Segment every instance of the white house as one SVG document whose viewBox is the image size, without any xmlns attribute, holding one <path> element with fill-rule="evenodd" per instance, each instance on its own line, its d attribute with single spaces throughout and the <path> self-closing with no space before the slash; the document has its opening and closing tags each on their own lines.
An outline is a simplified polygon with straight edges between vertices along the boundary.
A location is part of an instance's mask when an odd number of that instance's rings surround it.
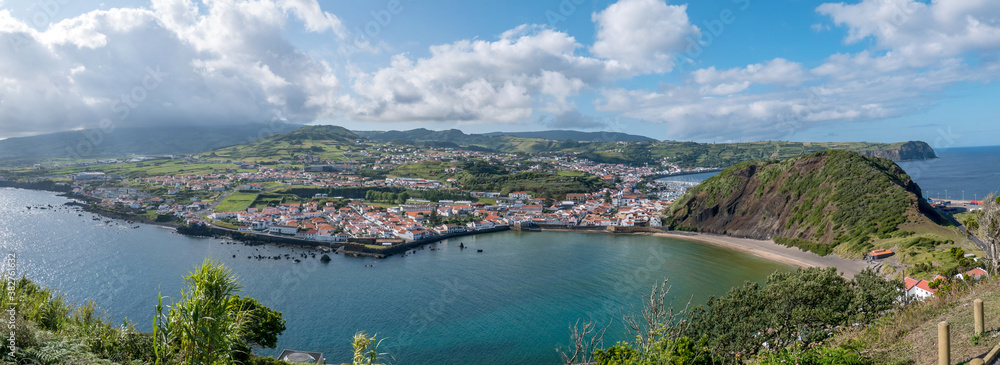
<svg viewBox="0 0 1000 365">
<path fill-rule="evenodd" d="M 440 234 L 448 234 L 464 232 L 467 230 L 464 227 L 452 224 L 444 224 L 439 226 L 435 227 L 436 231 Z"/>
<path fill-rule="evenodd" d="M 964 273 L 956 274 L 955 278 L 963 280 L 967 278 L 971 278 L 975 280 L 978 280 L 984 277 L 988 278 L 989 276 L 987 272 L 983 268 L 976 268 L 968 271 Z"/>
<path fill-rule="evenodd" d="M 299 227 L 280 225 L 272 226 L 268 229 L 270 233 L 292 235 L 297 233 Z"/>
<path fill-rule="evenodd" d="M 527 192 L 526 192 L 520 191 L 522 192 L 513 192 L 508 195 L 512 199 L 528 199 L 529 195 Z"/>
<path fill-rule="evenodd" d="M 484 221 L 480 222 L 471 222 L 466 225 L 470 229 L 476 230 L 491 229 L 496 227 L 496 223 L 489 221 Z"/>
<path fill-rule="evenodd" d="M 929 287 L 930 282 L 923 280 L 919 280 L 908 277 L 904 278 L 904 286 L 907 296 L 917 298 L 921 300 L 934 295 L 937 291 L 937 289 L 933 289 Z M 935 279 L 945 279 L 938 275 Z"/>
</svg>

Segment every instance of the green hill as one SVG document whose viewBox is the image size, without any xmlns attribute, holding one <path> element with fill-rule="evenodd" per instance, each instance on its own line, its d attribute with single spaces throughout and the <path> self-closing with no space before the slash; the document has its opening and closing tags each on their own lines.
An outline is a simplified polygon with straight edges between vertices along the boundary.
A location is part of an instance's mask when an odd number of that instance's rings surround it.
<svg viewBox="0 0 1000 365">
<path fill-rule="evenodd" d="M 286 133 L 297 129 L 301 125 L 283 124 L 248 123 L 237 127 L 230 125 L 185 125 L 165 127 L 122 127 L 104 131 L 92 130 L 61 132 L 28 137 L 11 138 L 0 140 L 0 159 L 8 164 L 16 164 L 44 158 L 100 158 L 119 157 L 130 154 L 149 155 L 180 154 L 192 154 L 221 147 L 251 142 L 256 140 L 266 133 Z"/>
<path fill-rule="evenodd" d="M 570 172 L 551 173 L 539 171 L 509 172 L 501 165 L 493 164 L 482 161 L 448 162 L 425 161 L 425 162 L 400 165 L 387 174 L 394 176 L 443 180 L 454 178 L 460 183 L 463 189 L 471 191 L 478 191 L 499 192 L 505 195 L 517 191 L 524 191 L 531 192 L 534 197 L 555 198 L 563 198 L 566 194 L 593 192 L 612 185 L 591 174 L 580 172 Z M 458 167 L 459 171 L 450 173 L 444 171 L 451 166 Z"/>
<path fill-rule="evenodd" d="M 917 141 L 893 143 L 844 142 L 801 142 L 769 141 L 742 143 L 706 143 L 667 141 L 657 141 L 642 137 L 606 132 L 589 133 L 568 131 L 529 132 L 515 133 L 466 134 L 458 130 L 435 131 L 424 129 L 409 130 L 381 132 L 372 131 L 356 132 L 361 136 L 375 141 L 468 148 L 506 152 L 536 153 L 553 152 L 573 153 L 581 157 L 602 163 L 639 165 L 669 162 L 684 167 L 726 167 L 743 161 L 787 158 L 803 154 L 835 149 L 849 150 L 868 155 L 888 158 L 895 161 L 937 158 L 929 144 Z"/>
<path fill-rule="evenodd" d="M 209 157 L 219 157 L 242 160 L 269 160 L 290 159 L 298 155 L 306 155 L 321 156 L 328 159 L 337 159 L 345 157 L 344 152 L 357 146 L 357 141 L 363 138 L 342 127 L 329 125 L 306 126 L 287 133 L 273 135 L 248 143 L 221 148 L 205 153 Z"/>
<path fill-rule="evenodd" d="M 628 142 L 655 141 L 655 139 L 643 136 L 629 134 L 617 132 L 585 132 L 569 130 L 551 130 L 547 131 L 525 132 L 494 132 L 484 134 L 487 136 L 511 136 L 525 138 L 532 138 L 562 141 L 593 142 Z"/>
<path fill-rule="evenodd" d="M 838 252 L 857 257 L 884 240 L 903 238 L 937 227 L 939 222 L 946 222 L 921 196 L 921 190 L 899 166 L 889 160 L 846 151 L 825 151 L 779 161 L 756 161 L 737 164 L 690 190 L 671 207 L 671 216 L 677 226 L 712 233 L 760 239 L 773 239 L 777 242 L 796 246 L 823 254 L 829 253 L 839 247 Z"/>
</svg>

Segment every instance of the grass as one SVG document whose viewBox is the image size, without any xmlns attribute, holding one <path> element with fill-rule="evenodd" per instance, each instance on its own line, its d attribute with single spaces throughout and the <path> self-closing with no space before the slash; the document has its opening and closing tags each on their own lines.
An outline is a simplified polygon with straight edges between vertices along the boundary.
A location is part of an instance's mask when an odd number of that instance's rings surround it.
<svg viewBox="0 0 1000 365">
<path fill-rule="evenodd" d="M 946 321 L 950 323 L 951 355 L 952 361 L 956 363 L 967 363 L 973 358 L 982 356 L 1000 342 L 997 336 L 1000 326 L 1000 281 L 992 278 L 978 285 L 970 286 L 961 281 L 950 293 L 930 298 L 925 302 L 917 302 L 897 312 L 884 317 L 875 324 L 865 328 L 848 328 L 832 340 L 833 344 L 850 344 L 866 354 L 876 356 L 880 359 L 879 363 L 892 364 L 905 364 L 909 363 L 924 364 L 936 363 L 937 351 L 937 326 L 939 322 Z M 973 341 L 973 309 L 972 302 L 976 299 L 982 299 L 984 303 L 985 328 L 987 335 L 979 341 Z"/>
<path fill-rule="evenodd" d="M 217 205 L 214 211 L 217 212 L 223 212 L 246 211 L 258 198 L 259 194 L 255 194 L 238 192 L 233 192 Z"/>
<path fill-rule="evenodd" d="M 366 204 L 382 208 L 391 208 L 399 206 L 399 204 L 387 203 L 383 203 L 366 201 L 365 204 Z"/>
<path fill-rule="evenodd" d="M 581 171 L 571 170 L 561 170 L 557 172 L 556 171 L 556 175 L 570 177 L 583 177 L 588 175 L 588 174 Z"/>
<path fill-rule="evenodd" d="M 235 230 L 239 228 L 239 227 L 231 223 L 220 220 L 216 220 L 212 221 L 213 224 L 218 226 L 221 227 Z"/>
</svg>

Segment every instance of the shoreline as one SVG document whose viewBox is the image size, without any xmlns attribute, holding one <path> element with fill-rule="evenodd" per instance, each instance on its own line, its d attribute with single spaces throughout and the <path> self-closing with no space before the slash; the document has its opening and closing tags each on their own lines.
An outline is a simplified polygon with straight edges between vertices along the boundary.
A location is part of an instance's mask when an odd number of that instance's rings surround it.
<svg viewBox="0 0 1000 365">
<path fill-rule="evenodd" d="M 869 266 L 865 261 L 859 260 L 846 259 L 834 254 L 826 256 L 821 256 L 792 247 L 788 247 L 769 241 L 699 233 L 673 231 L 668 233 L 636 233 L 647 235 L 688 240 L 709 244 L 753 255 L 765 259 L 792 266 L 797 266 L 802 268 L 817 267 L 823 268 L 835 267 L 840 274 L 849 280 Z"/>
<path fill-rule="evenodd" d="M 803 251 L 797 248 L 784 246 L 769 240 L 761 240 L 703 233 L 676 231 L 652 232 L 614 232 L 603 230 L 589 230 L 562 228 L 541 228 L 541 232 L 600 233 L 612 235 L 624 234 L 629 235 L 641 235 L 679 239 L 707 244 L 759 257 L 763 259 L 791 266 L 803 268 L 817 267 L 821 268 L 835 267 L 840 274 L 849 280 L 869 266 L 865 261 L 843 258 L 835 254 L 820 256 L 814 253 Z M 524 231 L 528 232 L 539 232 L 537 231 Z"/>
<path fill-rule="evenodd" d="M 792 247 L 788 247 L 769 241 L 700 233 L 674 231 L 654 232 L 615 232 L 603 230 L 598 230 L 546 227 L 537 231 L 527 230 L 522 232 L 567 232 L 642 235 L 680 239 L 703 243 L 753 255 L 768 260 L 784 264 L 803 268 L 814 267 L 836 267 L 839 273 L 850 279 L 869 265 L 861 260 L 844 259 L 835 254 L 821 256 Z M 70 200 L 66 205 L 75 205 L 90 213 L 112 219 L 117 219 L 167 228 L 171 228 L 178 234 L 190 237 L 205 237 L 220 238 L 215 235 L 200 235 L 187 232 L 175 223 L 155 222 L 144 217 L 125 213 L 113 212 L 90 207 L 86 204 L 80 203 L 80 199 L 87 202 L 86 198 L 75 194 L 50 190 L 15 187 L 20 189 L 62 193 L 56 195 Z M 324 246 L 319 240 L 313 245 L 307 245 L 300 242 L 276 242 L 269 236 L 254 234 L 253 239 L 245 232 L 228 232 L 227 238 L 249 245 L 272 245 L 278 247 L 296 247 L 320 251 L 317 246 Z M 382 252 L 357 252 L 342 249 L 347 245 L 333 247 L 327 243 L 327 247 L 344 254 L 382 258 L 393 256 L 396 252 L 389 254 Z M 408 250 L 439 242 L 452 237 L 437 237 L 438 239 L 422 241 L 414 246 L 413 242 L 402 245 Z M 465 233 L 461 236 L 494 233 L 495 229 L 484 232 Z M 223 230 L 218 227 L 211 227 L 217 229 Z"/>
</svg>

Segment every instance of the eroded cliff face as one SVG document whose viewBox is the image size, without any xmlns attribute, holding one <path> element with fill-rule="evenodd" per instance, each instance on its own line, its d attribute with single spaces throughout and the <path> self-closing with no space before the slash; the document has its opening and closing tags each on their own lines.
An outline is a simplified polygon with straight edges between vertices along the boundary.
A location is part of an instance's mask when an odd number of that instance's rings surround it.
<svg viewBox="0 0 1000 365">
<path fill-rule="evenodd" d="M 871 236 L 895 231 L 901 223 L 932 223 L 919 188 L 899 166 L 887 159 L 871 157 L 848 151 L 826 151 L 781 161 L 741 163 L 730 168 L 692 189 L 671 207 L 671 216 L 677 226 L 697 229 L 703 232 L 759 239 L 786 238 L 835 245 L 848 241 L 862 248 Z"/>
<path fill-rule="evenodd" d="M 919 160 L 930 159 L 937 158 L 935 151 L 925 142 L 912 141 L 907 142 L 897 149 L 891 150 L 883 150 L 863 151 L 862 153 L 869 156 L 885 158 L 896 162 L 900 161 Z"/>
</svg>

